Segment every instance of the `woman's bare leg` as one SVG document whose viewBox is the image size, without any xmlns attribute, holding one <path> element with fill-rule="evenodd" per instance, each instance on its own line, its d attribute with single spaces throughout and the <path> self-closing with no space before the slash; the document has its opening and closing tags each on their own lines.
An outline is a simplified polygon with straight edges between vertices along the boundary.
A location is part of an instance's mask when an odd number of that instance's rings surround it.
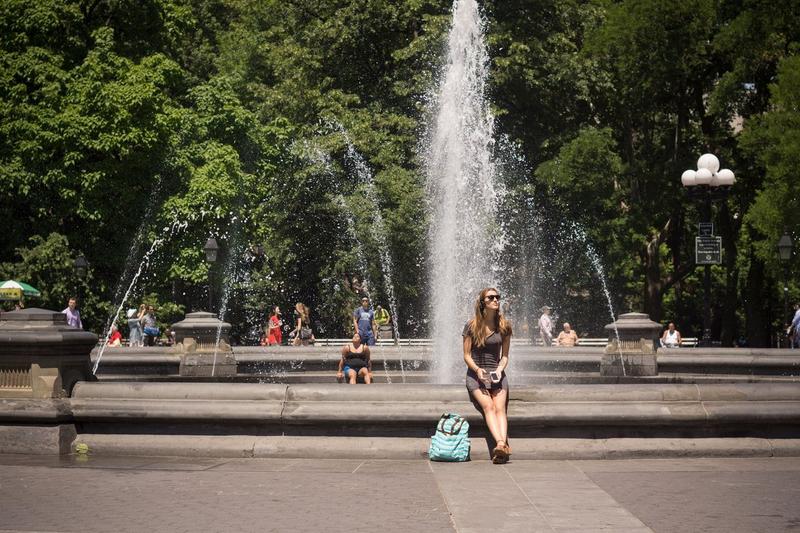
<svg viewBox="0 0 800 533">
<path fill-rule="evenodd" d="M 507 445 L 507 441 L 508 425 L 506 408 L 507 398 L 507 391 L 503 389 L 500 389 L 492 395 L 492 401 L 498 423 L 498 432 L 503 443 Z"/>
<path fill-rule="evenodd" d="M 370 384 L 371 382 L 369 371 L 366 367 L 362 367 L 359 371 L 359 373 L 358 374 L 362 376 L 365 384 Z"/>
<path fill-rule="evenodd" d="M 483 389 L 478 389 L 472 392 L 472 394 L 480 406 L 484 414 L 487 426 L 492 436 L 496 441 L 501 439 L 500 427 L 499 426 L 494 404 L 488 392 Z"/>
<path fill-rule="evenodd" d="M 347 377 L 349 384 L 356 384 L 357 376 L 356 371 L 352 369 L 349 369 L 347 373 Z"/>
</svg>

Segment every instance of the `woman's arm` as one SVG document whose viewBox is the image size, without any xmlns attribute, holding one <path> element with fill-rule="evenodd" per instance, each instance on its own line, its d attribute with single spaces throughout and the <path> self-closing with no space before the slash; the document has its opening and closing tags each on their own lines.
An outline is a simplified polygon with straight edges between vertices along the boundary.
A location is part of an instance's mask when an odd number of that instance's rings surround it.
<svg viewBox="0 0 800 533">
<path fill-rule="evenodd" d="M 345 360 L 345 356 L 348 346 L 343 346 L 341 352 L 341 357 L 339 361 L 338 366 L 337 377 L 342 377 L 343 375 L 343 367 Z"/>
<path fill-rule="evenodd" d="M 367 363 L 368 372 L 372 373 L 372 368 L 371 353 L 369 347 L 365 344 L 363 352 L 365 356 Z"/>
<path fill-rule="evenodd" d="M 470 335 L 463 336 L 463 354 L 464 360 L 469 369 L 476 373 L 479 379 L 484 380 L 484 373 L 483 369 L 478 366 L 474 361 L 471 354 L 472 339 Z"/>
<path fill-rule="evenodd" d="M 498 364 L 498 369 L 501 373 L 508 365 L 511 335 L 510 334 L 503 337 L 502 349 L 501 354 L 501 358 Z"/>
</svg>

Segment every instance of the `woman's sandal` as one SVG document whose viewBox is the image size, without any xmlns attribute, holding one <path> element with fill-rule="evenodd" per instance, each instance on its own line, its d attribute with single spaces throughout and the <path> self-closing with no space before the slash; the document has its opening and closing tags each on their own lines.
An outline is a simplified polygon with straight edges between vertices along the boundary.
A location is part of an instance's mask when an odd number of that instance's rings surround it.
<svg viewBox="0 0 800 533">
<path fill-rule="evenodd" d="M 508 460 L 509 457 L 508 446 L 504 443 L 501 446 L 500 442 L 504 442 L 505 441 L 499 441 L 493 451 L 492 458 L 493 464 L 505 464 Z"/>
</svg>

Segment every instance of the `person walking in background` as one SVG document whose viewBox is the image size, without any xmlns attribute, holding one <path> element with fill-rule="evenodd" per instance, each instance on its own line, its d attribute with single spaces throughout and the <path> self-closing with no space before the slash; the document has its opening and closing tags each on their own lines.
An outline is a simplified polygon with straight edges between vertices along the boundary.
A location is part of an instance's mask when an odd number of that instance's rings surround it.
<svg viewBox="0 0 800 533">
<path fill-rule="evenodd" d="M 130 308 L 127 312 L 127 321 L 129 329 L 129 346 L 134 347 L 142 346 L 143 340 L 143 333 L 140 318 L 144 313 L 144 305 L 142 304 L 139 311 L 134 308 Z"/>
<path fill-rule="evenodd" d="M 272 306 L 267 328 L 267 346 L 280 345 L 282 342 L 282 333 L 281 328 L 283 324 L 281 318 L 281 311 L 278 305 Z"/>
<path fill-rule="evenodd" d="M 375 309 L 375 324 L 379 327 L 384 326 L 388 326 L 391 320 L 389 313 L 386 309 L 379 305 Z"/>
<path fill-rule="evenodd" d="M 578 338 L 576 332 L 572 330 L 570 324 L 565 322 L 563 325 L 563 330 L 561 331 L 556 339 L 556 346 L 575 347 L 578 343 Z"/>
<path fill-rule="evenodd" d="M 157 320 L 155 315 L 154 308 L 151 304 L 146 307 L 146 312 L 142 317 L 141 322 L 143 326 L 144 342 L 145 346 L 154 346 L 156 341 L 160 335 L 160 331 L 157 325 Z"/>
<path fill-rule="evenodd" d="M 353 313 L 353 323 L 355 331 L 359 333 L 362 341 L 369 346 L 375 345 L 376 333 L 375 315 L 374 311 L 371 307 L 369 298 L 365 296 L 361 300 L 361 306 L 355 309 Z"/>
<path fill-rule="evenodd" d="M 362 343 L 360 335 L 356 332 L 353 337 L 351 343 L 343 347 L 341 351 L 342 356 L 339 362 L 337 377 L 339 379 L 346 378 L 349 384 L 356 384 L 358 376 L 362 376 L 366 385 L 372 383 L 372 365 L 370 355 L 370 348 Z"/>
<path fill-rule="evenodd" d="M 795 305 L 795 313 L 792 319 L 790 327 L 791 337 L 791 341 L 790 346 L 793 348 L 800 348 L 800 302 Z"/>
<path fill-rule="evenodd" d="M 75 297 L 70 297 L 68 301 L 68 307 L 62 311 L 66 316 L 68 325 L 75 328 L 83 329 L 80 312 L 77 308 L 77 301 Z"/>
<path fill-rule="evenodd" d="M 670 322 L 667 329 L 664 332 L 660 340 L 662 347 L 669 348 L 676 348 L 680 347 L 682 339 L 679 331 L 677 331 L 674 323 Z"/>
<path fill-rule="evenodd" d="M 307 345 L 314 342 L 313 330 L 310 325 L 310 315 L 308 307 L 298 301 L 295 306 L 295 328 L 293 332 L 294 336 L 293 345 L 297 346 L 302 345 Z"/>
<path fill-rule="evenodd" d="M 492 461 L 496 464 L 504 464 L 512 453 L 508 444 L 508 425 L 506 409 L 509 387 L 505 370 L 507 366 L 512 332 L 511 324 L 500 313 L 500 295 L 495 288 L 485 288 L 480 293 L 474 306 L 474 316 L 465 325 L 462 333 L 463 339 L 463 356 L 467 367 L 466 386 L 471 398 L 480 406 L 488 428 L 496 443 L 492 453 Z"/>
<path fill-rule="evenodd" d="M 376 326 L 376 340 L 391 339 L 395 336 L 391 324 L 391 317 L 388 311 L 378 304 L 375 309 L 375 317 L 374 321 Z"/>
<path fill-rule="evenodd" d="M 552 320 L 550 317 L 551 308 L 548 306 L 542 306 L 542 314 L 539 319 L 538 323 L 540 336 L 544 346 L 551 346 L 553 342 L 552 337 L 552 333 L 553 325 Z"/>
</svg>

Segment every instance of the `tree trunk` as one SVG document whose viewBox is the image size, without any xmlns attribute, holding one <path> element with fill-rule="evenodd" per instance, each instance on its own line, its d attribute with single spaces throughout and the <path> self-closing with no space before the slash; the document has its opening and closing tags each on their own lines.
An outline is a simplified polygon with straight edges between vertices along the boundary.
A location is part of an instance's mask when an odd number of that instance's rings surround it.
<svg viewBox="0 0 800 533">
<path fill-rule="evenodd" d="M 749 252 L 750 261 L 745 292 L 745 306 L 747 338 L 750 347 L 769 347 L 770 343 L 769 330 L 769 309 L 765 303 L 769 299 L 764 297 L 765 289 L 764 269 L 765 265 L 756 256 L 752 246 Z"/>
<path fill-rule="evenodd" d="M 655 232 L 647 243 L 643 255 L 645 270 L 644 305 L 644 312 L 648 314 L 650 319 L 657 322 L 661 320 L 663 312 L 662 299 L 662 292 L 663 282 L 661 274 L 659 249 L 663 238 L 661 232 Z"/>
<path fill-rule="evenodd" d="M 737 336 L 738 327 L 736 313 L 738 301 L 738 270 L 736 266 L 737 254 L 736 237 L 738 226 L 731 216 L 727 204 L 723 203 L 721 207 L 719 218 L 720 222 L 720 234 L 723 240 L 724 256 L 724 265 L 726 270 L 724 295 L 722 303 L 721 330 L 720 338 L 722 346 L 732 346 Z"/>
</svg>

